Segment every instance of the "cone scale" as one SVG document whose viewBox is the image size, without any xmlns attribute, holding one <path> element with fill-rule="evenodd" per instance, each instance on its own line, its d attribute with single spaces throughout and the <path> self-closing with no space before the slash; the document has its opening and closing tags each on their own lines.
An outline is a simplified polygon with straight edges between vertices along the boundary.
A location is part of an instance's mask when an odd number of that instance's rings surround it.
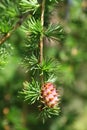
<svg viewBox="0 0 87 130">
<path fill-rule="evenodd" d="M 56 89 L 56 88 L 53 83 L 47 82 L 49 83 L 44 83 L 46 84 L 42 85 L 41 90 L 41 95 L 42 101 L 44 104 L 45 105 L 51 108 L 53 108 L 57 106 L 58 104 L 59 99 L 59 95 Z"/>
</svg>

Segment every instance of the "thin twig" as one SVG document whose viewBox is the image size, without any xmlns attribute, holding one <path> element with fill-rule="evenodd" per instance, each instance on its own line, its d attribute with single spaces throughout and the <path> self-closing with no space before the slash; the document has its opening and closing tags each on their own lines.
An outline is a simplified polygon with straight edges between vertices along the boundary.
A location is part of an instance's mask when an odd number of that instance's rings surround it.
<svg viewBox="0 0 87 130">
<path fill-rule="evenodd" d="M 0 40 L 0 44 L 4 43 L 12 34 L 20 25 L 21 27 L 21 25 L 28 16 L 30 13 L 28 11 L 27 13 L 22 15 L 23 16 L 20 16 L 18 21 L 12 29 L 13 30 L 11 30 L 7 33 L 5 33 L 7 34 L 3 36 Z"/>
<path fill-rule="evenodd" d="M 40 38 L 40 45 L 39 43 L 40 51 L 40 65 L 42 63 L 43 59 L 43 35 L 41 35 Z M 41 22 L 43 28 L 44 25 L 44 18 L 45 6 L 45 0 L 43 0 L 42 3 L 41 8 L 42 6 L 41 13 Z M 43 84 L 43 76 L 41 74 L 41 80 Z"/>
</svg>

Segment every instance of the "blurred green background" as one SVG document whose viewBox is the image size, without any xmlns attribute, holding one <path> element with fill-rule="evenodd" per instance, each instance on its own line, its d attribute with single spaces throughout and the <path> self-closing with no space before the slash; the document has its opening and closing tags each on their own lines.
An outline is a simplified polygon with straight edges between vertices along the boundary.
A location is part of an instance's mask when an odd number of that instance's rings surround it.
<svg viewBox="0 0 87 130">
<path fill-rule="evenodd" d="M 46 56 L 50 57 L 54 57 L 61 63 L 62 67 L 63 75 L 58 77 L 59 79 L 57 82 L 58 86 L 58 90 L 59 88 L 61 93 L 60 113 L 58 117 L 53 117 L 50 119 L 46 120 L 45 124 L 42 123 L 40 119 L 37 119 L 38 112 L 37 107 L 36 109 L 37 104 L 33 105 L 30 105 L 23 101 L 19 96 L 18 92 L 22 89 L 23 85 L 23 82 L 29 78 L 28 72 L 27 74 L 25 70 L 26 69 L 21 68 L 19 64 L 20 63 L 23 56 L 24 48 L 23 44 L 24 40 L 24 34 L 22 33 L 20 28 L 15 31 L 8 41 L 12 43 L 7 46 L 6 47 L 6 43 L 1 46 L 0 47 L 1 48 L 0 55 L 0 66 L 4 65 L 4 69 L 3 67 L 1 67 L 0 72 L 0 130 L 55 130 L 87 130 L 87 1 L 85 0 L 64 0 L 64 2 L 62 2 L 56 6 L 55 7 L 53 11 L 51 16 L 49 16 L 51 22 L 55 22 L 53 23 L 59 22 L 61 23 L 65 31 L 65 36 L 64 40 L 60 43 L 55 44 L 55 42 L 51 42 L 48 46 L 48 42 L 45 46 L 45 52 Z M 3 49 L 4 47 L 5 45 L 5 49 Z M 2 59 L 4 59 L 3 61 L 2 63 Z"/>
</svg>

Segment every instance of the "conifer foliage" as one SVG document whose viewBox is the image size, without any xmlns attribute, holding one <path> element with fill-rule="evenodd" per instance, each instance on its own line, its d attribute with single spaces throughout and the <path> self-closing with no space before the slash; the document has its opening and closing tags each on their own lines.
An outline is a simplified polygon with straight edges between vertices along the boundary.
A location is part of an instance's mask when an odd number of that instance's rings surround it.
<svg viewBox="0 0 87 130">
<path fill-rule="evenodd" d="M 23 9 L 24 13 L 29 11 L 29 12 L 31 11 L 33 15 L 30 16 L 24 23 L 22 27 L 22 29 L 26 35 L 26 37 L 27 41 L 26 41 L 29 53 L 30 53 L 31 57 L 27 56 L 24 59 L 25 66 L 27 66 L 28 71 L 30 71 L 32 72 L 31 76 L 35 78 L 32 79 L 31 77 L 29 84 L 28 82 L 24 82 L 24 88 L 21 94 L 23 94 L 25 98 L 26 101 L 27 99 L 30 103 L 34 104 L 37 100 L 42 107 L 40 116 L 44 119 L 48 117 L 51 117 L 51 115 L 58 115 L 59 111 L 59 105 L 58 107 L 59 101 L 59 93 L 57 93 L 57 91 L 54 85 L 53 84 L 53 78 L 55 78 L 56 79 L 55 71 L 57 70 L 58 72 L 58 63 L 56 63 L 56 68 L 54 64 L 55 61 L 51 59 L 48 60 L 45 55 L 44 53 L 43 55 L 44 50 L 43 50 L 45 42 L 44 43 L 44 39 L 45 37 L 49 39 L 58 40 L 60 39 L 63 33 L 63 30 L 58 23 L 57 25 L 52 24 L 48 24 L 48 27 L 45 27 L 45 18 L 46 8 L 48 7 L 47 2 L 46 0 L 39 1 L 35 0 L 32 1 L 22 0 L 20 3 L 21 8 Z M 49 3 L 50 5 L 56 2 L 57 1 L 49 1 Z M 30 52 L 29 50 L 30 48 Z M 53 74 L 53 77 L 52 76 Z"/>
<path fill-rule="evenodd" d="M 25 40 L 24 47 L 25 49 L 23 57 L 22 64 L 26 69 L 26 71 L 30 73 L 29 81 L 24 81 L 23 86 L 24 86 L 20 94 L 23 95 L 24 99 L 28 101 L 31 104 L 37 102 L 40 109 L 40 116 L 43 120 L 52 115 L 58 115 L 59 111 L 59 92 L 55 89 L 57 89 L 54 84 L 56 83 L 54 83 L 57 79 L 56 75 L 56 71 L 58 71 L 60 64 L 54 60 L 56 59 L 47 58 L 44 53 L 45 40 L 43 39 L 47 38 L 50 42 L 51 39 L 55 41 L 60 41 L 63 36 L 63 30 L 59 24 L 50 24 L 49 19 L 47 24 L 46 25 L 45 20 L 47 20 L 47 16 L 44 14 L 48 13 L 49 9 L 50 6 L 54 7 L 53 5 L 58 3 L 60 1 L 58 0 L 22 0 L 16 3 L 17 2 L 12 2 L 8 0 L 2 2 L 1 7 L 4 11 L 5 14 L 6 10 L 8 12 L 7 17 L 10 16 L 9 21 L 6 18 L 5 24 L 9 24 L 9 28 L 7 28 L 3 26 L 0 28 L 1 33 L 1 37 L 0 44 L 4 43 L 21 24 L 21 31 L 23 31 L 25 35 Z M 13 7 L 11 6 L 14 6 L 13 10 L 9 8 Z M 4 2 L 5 6 L 3 6 L 3 2 Z M 2 16 L 4 20 L 3 13 L 2 15 Z"/>
</svg>

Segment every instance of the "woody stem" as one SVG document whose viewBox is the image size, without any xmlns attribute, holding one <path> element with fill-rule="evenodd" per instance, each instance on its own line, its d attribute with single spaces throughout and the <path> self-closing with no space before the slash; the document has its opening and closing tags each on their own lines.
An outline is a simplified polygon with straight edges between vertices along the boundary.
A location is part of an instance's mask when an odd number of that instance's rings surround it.
<svg viewBox="0 0 87 130">
<path fill-rule="evenodd" d="M 42 64 L 43 58 L 43 32 L 40 37 L 39 50 L 40 48 L 40 60 L 39 58 L 40 62 L 39 60 L 40 64 Z M 43 29 L 44 23 L 44 18 L 45 6 L 45 0 L 43 0 L 41 6 L 41 23 Z M 43 82 L 43 75 L 41 75 L 41 78 L 40 76 L 41 79 L 42 84 Z"/>
</svg>

